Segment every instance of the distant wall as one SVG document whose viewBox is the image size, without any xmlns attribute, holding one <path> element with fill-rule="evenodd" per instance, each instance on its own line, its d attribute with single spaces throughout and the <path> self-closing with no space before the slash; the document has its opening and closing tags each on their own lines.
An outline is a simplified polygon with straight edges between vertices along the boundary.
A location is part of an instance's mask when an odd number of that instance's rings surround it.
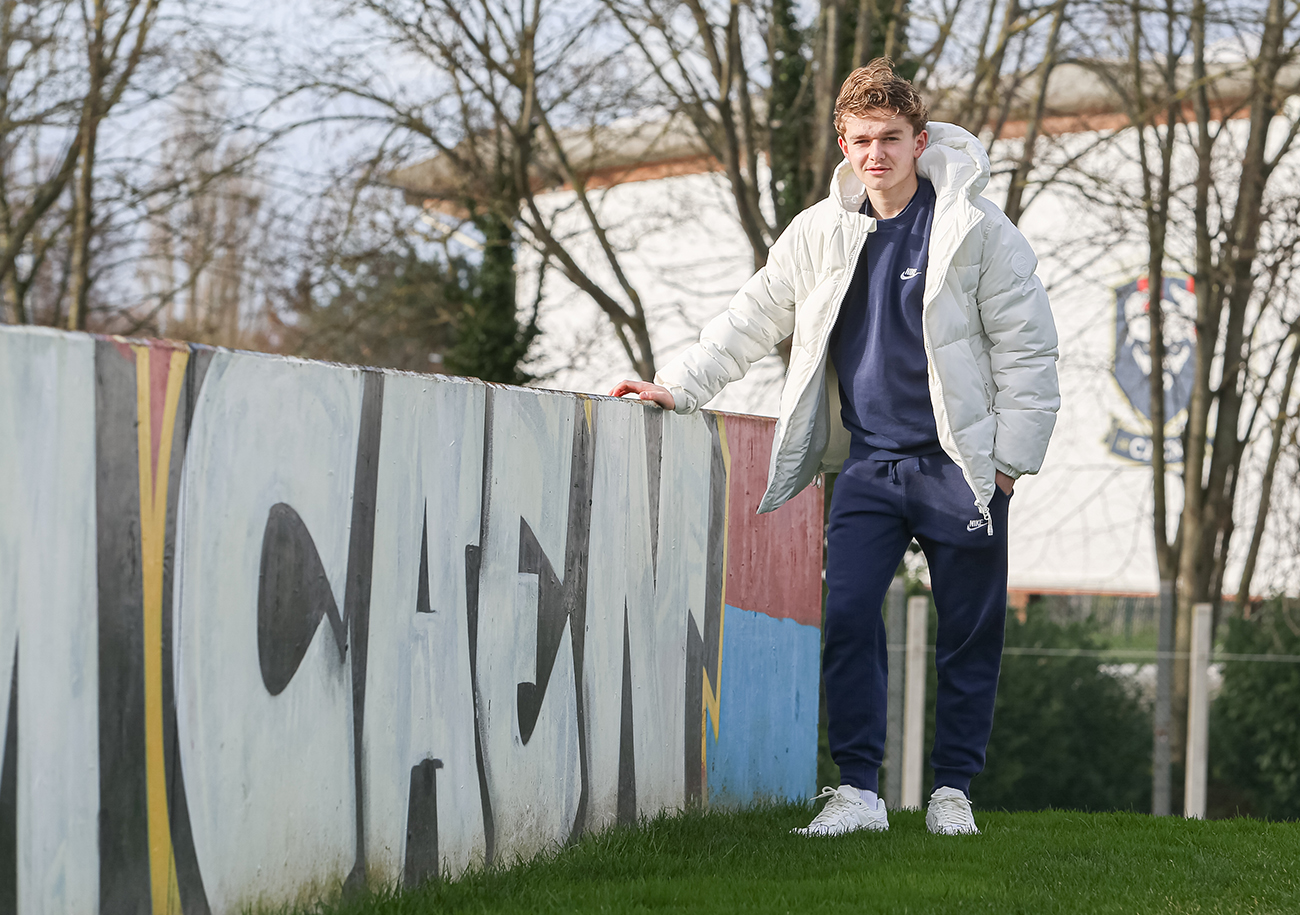
<svg viewBox="0 0 1300 915">
<path fill-rule="evenodd" d="M 303 900 L 358 879 L 408 882 L 532 854 L 590 830 L 693 803 L 800 797 L 815 788 L 822 494 L 815 486 L 773 515 L 753 515 L 765 480 L 772 421 L 718 414 L 677 417 L 638 404 L 160 343 L 0 327 L 0 875 L 0 913 L 230 913 L 249 903 Z"/>
</svg>

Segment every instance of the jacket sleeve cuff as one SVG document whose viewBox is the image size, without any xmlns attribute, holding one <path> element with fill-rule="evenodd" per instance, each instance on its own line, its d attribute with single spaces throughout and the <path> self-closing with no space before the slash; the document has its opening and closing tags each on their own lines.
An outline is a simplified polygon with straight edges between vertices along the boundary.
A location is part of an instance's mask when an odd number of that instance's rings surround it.
<svg viewBox="0 0 1300 915">
<path fill-rule="evenodd" d="M 1005 474 L 1013 479 L 1016 479 L 1023 475 L 1023 472 L 1005 463 L 994 456 L 993 460 L 995 465 L 995 469 Z"/>
<path fill-rule="evenodd" d="M 670 382 L 657 375 L 654 382 L 667 389 L 674 399 L 674 412 L 680 414 L 687 414 L 695 412 L 698 408 L 698 404 L 695 398 L 687 392 L 682 385 Z"/>
</svg>

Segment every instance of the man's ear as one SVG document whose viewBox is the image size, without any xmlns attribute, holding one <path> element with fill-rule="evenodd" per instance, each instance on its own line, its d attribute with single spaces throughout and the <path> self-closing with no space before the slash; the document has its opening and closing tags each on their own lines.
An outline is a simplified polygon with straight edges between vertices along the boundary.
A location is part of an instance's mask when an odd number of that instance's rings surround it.
<svg viewBox="0 0 1300 915">
<path fill-rule="evenodd" d="M 928 144 L 928 130 L 923 129 L 916 137 L 916 145 L 914 151 L 914 158 L 919 158 L 924 151 Z"/>
<path fill-rule="evenodd" d="M 847 148 L 847 144 L 844 135 L 839 135 L 837 139 L 839 147 L 846 158 L 848 157 Z"/>
</svg>

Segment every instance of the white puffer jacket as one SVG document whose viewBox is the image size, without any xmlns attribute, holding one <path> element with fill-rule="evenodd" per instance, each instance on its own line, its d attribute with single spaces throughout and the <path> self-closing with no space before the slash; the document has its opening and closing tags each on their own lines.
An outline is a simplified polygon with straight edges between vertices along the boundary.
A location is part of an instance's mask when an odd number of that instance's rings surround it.
<svg viewBox="0 0 1300 915">
<path fill-rule="evenodd" d="M 1015 477 L 1040 469 L 1059 407 L 1056 332 L 1045 290 L 1034 274 L 1037 261 L 1025 238 L 995 205 L 979 196 L 989 177 L 988 154 L 973 134 L 953 125 L 931 121 L 928 146 L 918 161 L 918 171 L 935 185 L 936 198 L 923 300 L 923 329 L 929 367 L 929 387 L 941 447 L 961 468 L 982 514 L 988 519 L 997 469 Z M 757 511 L 770 512 L 801 491 L 821 471 L 838 471 L 848 454 L 849 436 L 841 421 L 838 380 L 828 358 L 829 339 L 858 259 L 877 220 L 860 212 L 866 190 L 845 161 L 836 169 L 829 197 L 799 214 L 771 247 L 767 264 L 745 283 L 725 312 L 706 324 L 699 341 L 662 369 L 654 379 L 673 394 L 679 414 L 695 411 L 792 333 L 791 358 L 780 403 L 767 489 Z"/>
</svg>

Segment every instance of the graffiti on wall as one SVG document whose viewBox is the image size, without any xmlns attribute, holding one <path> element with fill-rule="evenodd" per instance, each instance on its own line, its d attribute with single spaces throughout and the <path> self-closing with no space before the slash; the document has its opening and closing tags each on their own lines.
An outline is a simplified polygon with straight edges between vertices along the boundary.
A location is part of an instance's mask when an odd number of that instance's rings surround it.
<svg viewBox="0 0 1300 915">
<path fill-rule="evenodd" d="M 229 913 L 255 901 L 287 901 L 353 880 L 416 882 L 483 863 L 513 860 L 596 829 L 689 804 L 802 796 L 814 787 L 822 494 L 814 487 L 773 515 L 755 516 L 770 452 L 771 421 L 713 414 L 683 417 L 616 401 L 149 342 L 4 328 L 0 339 L 0 733 L 0 912 Z"/>
</svg>

